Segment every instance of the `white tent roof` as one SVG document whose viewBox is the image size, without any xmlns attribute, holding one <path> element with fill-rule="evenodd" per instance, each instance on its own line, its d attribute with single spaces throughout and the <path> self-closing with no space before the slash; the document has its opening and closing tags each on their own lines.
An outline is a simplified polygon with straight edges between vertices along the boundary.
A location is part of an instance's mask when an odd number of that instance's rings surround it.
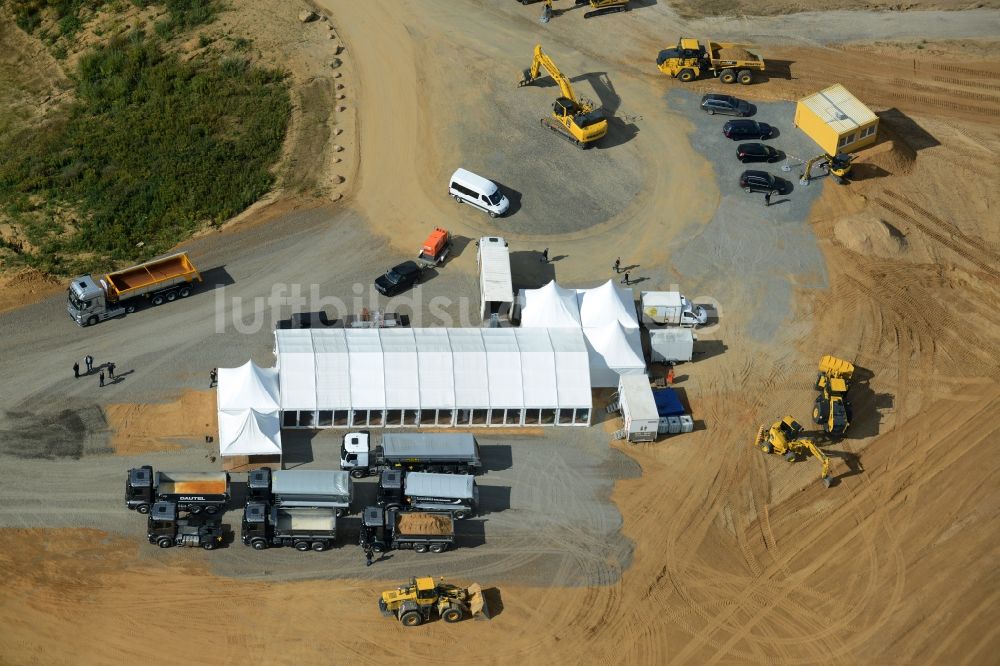
<svg viewBox="0 0 1000 666">
<path fill-rule="evenodd" d="M 619 376 L 627 374 L 645 374 L 646 366 L 642 352 L 639 329 L 626 329 L 616 322 L 611 322 L 600 328 L 589 328 L 584 330 L 590 353 L 590 367 L 593 386 L 605 387 L 618 385 Z"/>
<path fill-rule="evenodd" d="M 281 391 L 279 403 L 283 410 L 411 409 L 560 408 L 587 408 L 591 407 L 590 377 L 586 346 L 581 329 L 337 329 L 280 329 L 275 331 Z"/>
<path fill-rule="evenodd" d="M 224 456 L 277 455 L 282 454 L 279 415 L 278 410 L 262 411 L 252 409 L 218 411 L 220 455 Z"/>
<path fill-rule="evenodd" d="M 218 376 L 217 405 L 219 410 L 233 409 L 237 410 L 251 408 L 266 411 L 275 410 L 278 406 L 278 374 L 275 368 L 259 368 L 252 360 L 237 368 L 218 368 Z"/>
<path fill-rule="evenodd" d="M 612 322 L 616 322 L 627 328 L 638 328 L 639 324 L 634 303 L 634 296 L 631 290 L 617 285 L 610 279 L 602 285 L 589 289 L 577 290 L 581 323 L 584 328 L 602 327 Z"/>
<path fill-rule="evenodd" d="M 553 280 L 541 288 L 530 290 L 521 290 L 519 297 L 522 305 L 521 310 L 521 328 L 534 328 L 577 327 L 581 326 L 580 312 L 575 291 L 561 287 Z"/>
</svg>

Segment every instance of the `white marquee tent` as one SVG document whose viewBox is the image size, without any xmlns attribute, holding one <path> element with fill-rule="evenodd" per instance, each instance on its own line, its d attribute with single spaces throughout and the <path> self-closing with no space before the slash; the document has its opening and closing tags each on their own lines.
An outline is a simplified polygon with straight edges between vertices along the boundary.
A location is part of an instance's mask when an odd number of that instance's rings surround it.
<svg viewBox="0 0 1000 666">
<path fill-rule="evenodd" d="M 521 291 L 519 297 L 522 329 L 548 327 L 583 328 L 589 354 L 590 378 L 592 387 L 617 387 L 620 375 L 645 374 L 646 368 L 642 350 L 640 329 L 631 290 L 617 285 L 609 280 L 596 288 L 573 290 L 562 288 L 553 281 L 539 289 Z"/>
<path fill-rule="evenodd" d="M 590 425 L 591 400 L 588 352 L 581 329 L 420 329 L 398 328 L 368 329 L 326 329 L 280 329 L 275 331 L 280 407 L 283 427 L 465 426 L 538 425 Z"/>
<path fill-rule="evenodd" d="M 218 374 L 217 407 L 218 411 L 220 455 L 228 456 L 281 455 L 281 449 L 277 369 L 259 368 L 251 361 L 237 368 L 219 368 Z"/>
</svg>

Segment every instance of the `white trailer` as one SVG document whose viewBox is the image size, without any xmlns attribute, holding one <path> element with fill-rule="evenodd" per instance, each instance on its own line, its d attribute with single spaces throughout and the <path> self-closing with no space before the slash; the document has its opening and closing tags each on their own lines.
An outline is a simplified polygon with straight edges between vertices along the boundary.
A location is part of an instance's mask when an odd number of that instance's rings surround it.
<svg viewBox="0 0 1000 666">
<path fill-rule="evenodd" d="M 479 268 L 481 292 L 481 317 L 485 321 L 493 314 L 508 314 L 514 300 L 508 244 L 502 237 L 482 237 L 477 243 L 477 264 Z"/>
<path fill-rule="evenodd" d="M 656 440 L 658 431 L 659 417 L 648 375 L 622 375 L 619 380 L 618 393 L 618 400 L 624 425 L 616 434 L 616 439 L 625 439 L 631 442 L 651 442 Z"/>
<path fill-rule="evenodd" d="M 650 349 L 652 362 L 671 363 L 688 362 L 692 360 L 694 343 L 697 338 L 690 328 L 661 328 L 657 329 L 649 329 Z"/>
<path fill-rule="evenodd" d="M 659 325 L 692 327 L 705 324 L 708 318 L 707 313 L 703 307 L 695 305 L 678 291 L 642 291 L 641 296 L 641 306 L 644 323 Z"/>
</svg>

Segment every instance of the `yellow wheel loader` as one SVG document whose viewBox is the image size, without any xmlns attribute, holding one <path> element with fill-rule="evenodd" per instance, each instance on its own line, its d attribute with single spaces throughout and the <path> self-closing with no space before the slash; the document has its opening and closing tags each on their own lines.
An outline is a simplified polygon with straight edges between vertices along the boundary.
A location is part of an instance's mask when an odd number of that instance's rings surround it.
<svg viewBox="0 0 1000 666">
<path fill-rule="evenodd" d="M 489 619 L 489 613 L 480 584 L 473 584 L 466 588 L 445 583 L 443 579 L 436 580 L 431 577 L 414 577 L 409 583 L 396 589 L 383 592 L 379 600 L 379 609 L 384 616 L 395 617 L 405 626 L 418 626 L 430 620 L 435 614 L 446 622 L 451 623 L 459 622 L 466 617 L 473 617 L 477 619 Z"/>
<path fill-rule="evenodd" d="M 851 404 L 846 397 L 850 381 L 854 373 L 854 365 L 847 361 L 829 355 L 821 357 L 818 367 L 818 373 L 815 386 L 820 392 L 815 401 L 813 412 L 813 422 L 822 425 L 825 432 L 834 436 L 843 436 L 850 425 L 852 414 Z"/>
<path fill-rule="evenodd" d="M 765 453 L 783 455 L 788 462 L 795 462 L 811 455 L 822 463 L 821 480 L 828 489 L 832 484 L 829 458 L 821 451 L 810 438 L 799 438 L 804 429 L 790 416 L 786 416 L 769 427 L 763 426 L 759 428 L 754 445 Z"/>
<path fill-rule="evenodd" d="M 541 45 L 536 45 L 531 67 L 523 72 L 522 78 L 518 83 L 518 87 L 529 85 L 538 79 L 543 68 L 560 87 L 561 95 L 553 104 L 552 118 L 541 118 L 541 125 L 551 130 L 561 137 L 582 148 L 592 144 L 607 134 L 608 124 L 602 109 L 596 108 L 592 103 L 577 98 L 567 78 L 561 72 L 549 56 L 542 51 Z"/>
</svg>

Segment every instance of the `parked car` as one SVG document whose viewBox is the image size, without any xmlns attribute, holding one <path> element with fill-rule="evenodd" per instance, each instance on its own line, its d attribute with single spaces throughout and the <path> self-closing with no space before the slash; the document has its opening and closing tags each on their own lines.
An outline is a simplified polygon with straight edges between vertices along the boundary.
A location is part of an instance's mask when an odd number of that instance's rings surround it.
<svg viewBox="0 0 1000 666">
<path fill-rule="evenodd" d="M 718 114 L 738 116 L 750 116 L 753 112 L 751 105 L 745 101 L 729 95 L 717 94 L 707 94 L 702 97 L 701 104 L 701 108 L 710 115 Z"/>
<path fill-rule="evenodd" d="M 781 153 L 772 147 L 761 143 L 746 143 L 738 145 L 737 152 L 737 157 L 740 162 L 772 162 L 780 159 Z"/>
<path fill-rule="evenodd" d="M 752 170 L 746 170 L 741 175 L 739 181 L 740 187 L 747 192 L 768 192 L 773 195 L 778 194 L 780 188 L 774 176 L 764 171 Z"/>
<path fill-rule="evenodd" d="M 752 120 L 741 119 L 735 120 L 727 121 L 723 127 L 723 134 L 728 138 L 735 140 L 755 138 L 763 140 L 770 138 L 774 130 L 770 125 Z"/>
<path fill-rule="evenodd" d="M 420 280 L 421 269 L 414 261 L 406 261 L 394 267 L 381 276 L 376 279 L 374 283 L 376 289 L 383 295 L 390 296 L 403 292 L 415 285 Z"/>
</svg>

